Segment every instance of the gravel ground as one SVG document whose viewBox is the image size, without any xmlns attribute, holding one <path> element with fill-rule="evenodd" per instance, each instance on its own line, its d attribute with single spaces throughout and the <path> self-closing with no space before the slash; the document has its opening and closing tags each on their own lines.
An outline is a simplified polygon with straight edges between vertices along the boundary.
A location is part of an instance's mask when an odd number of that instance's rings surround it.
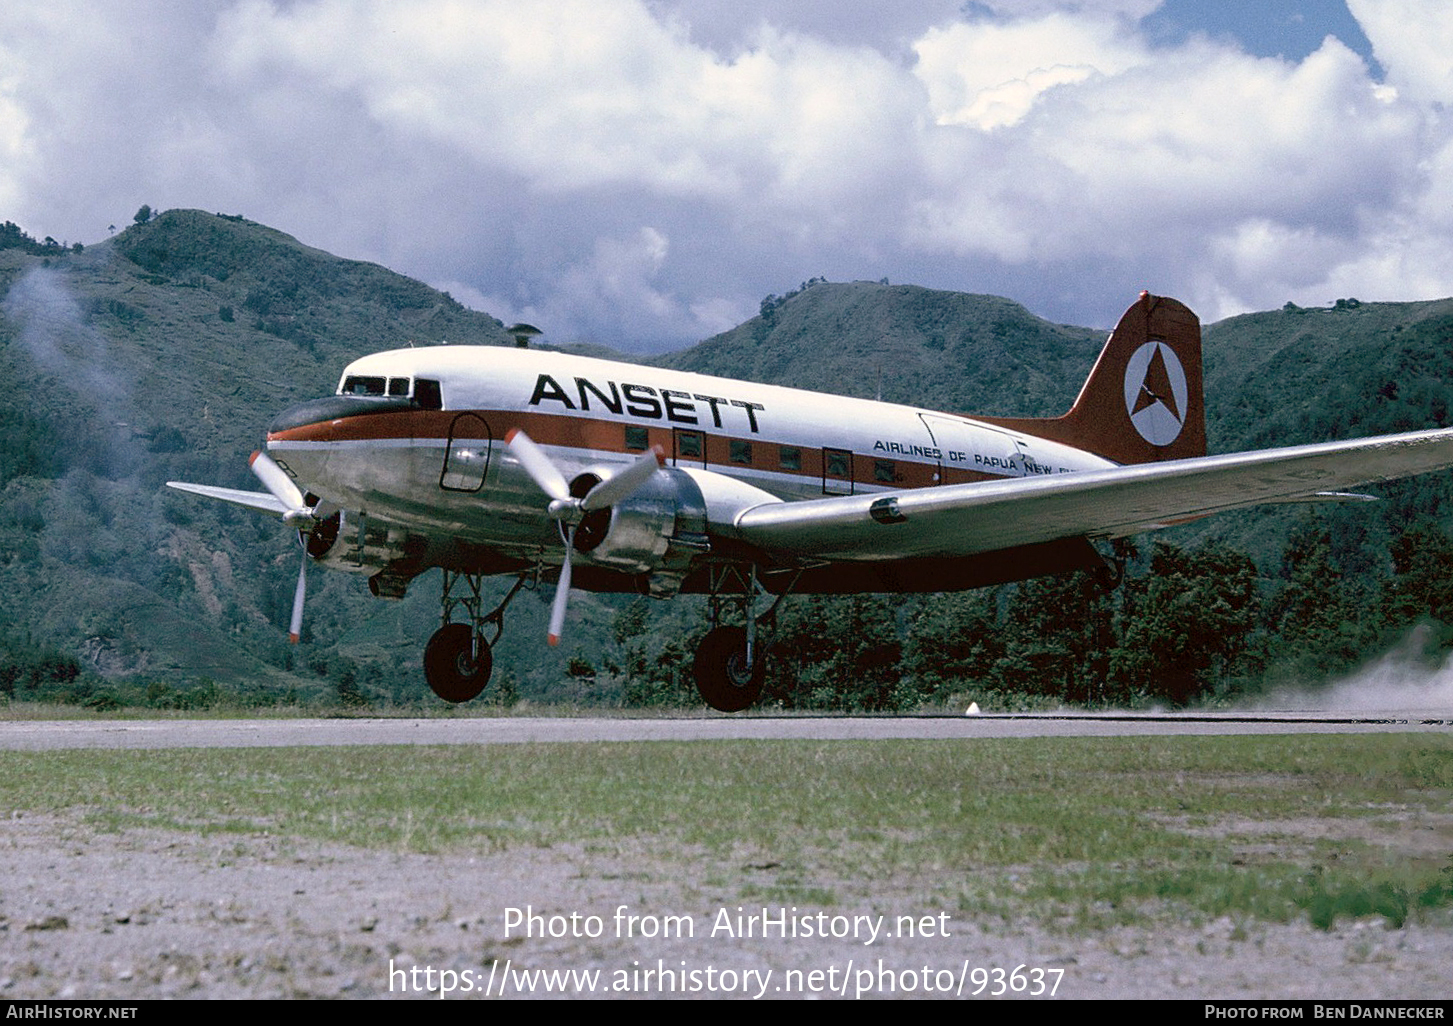
<svg viewBox="0 0 1453 1026">
<path fill-rule="evenodd" d="M 937 988 L 992 991 L 1011 982 L 992 971 L 1021 969 L 1027 988 L 1056 989 L 1056 998 L 1453 998 L 1453 921 L 1388 930 L 1378 921 L 1343 922 L 1329 933 L 1301 924 L 1175 923 L 1070 935 L 1045 929 L 1028 917 L 1016 923 L 934 904 L 935 895 L 956 893 L 952 880 L 829 881 L 832 900 L 814 904 L 810 892 L 787 910 L 799 936 L 737 937 L 719 927 L 761 907 L 741 901 L 753 881 L 779 886 L 781 866 L 702 863 L 687 883 L 673 878 L 680 868 L 642 851 L 528 850 L 468 857 L 401 854 L 263 837 L 140 830 L 104 834 L 69 818 L 27 815 L 5 821 L 0 836 L 0 998 L 230 998 L 410 996 L 469 1000 L 509 983 L 511 997 L 531 979 L 538 993 L 552 980 L 534 971 L 600 971 L 594 982 L 568 977 L 557 989 L 567 995 L 659 996 L 663 994 L 792 996 L 816 988 L 819 996 L 920 996 Z M 641 932 L 692 922 L 693 936 L 619 937 L 614 912 L 623 904 Z M 529 937 L 523 925 L 506 930 L 509 908 L 541 916 Z M 802 936 L 819 925 L 860 931 L 840 939 Z M 912 916 L 918 937 L 893 937 L 899 915 Z M 863 943 L 880 914 L 882 935 Z"/>
</svg>

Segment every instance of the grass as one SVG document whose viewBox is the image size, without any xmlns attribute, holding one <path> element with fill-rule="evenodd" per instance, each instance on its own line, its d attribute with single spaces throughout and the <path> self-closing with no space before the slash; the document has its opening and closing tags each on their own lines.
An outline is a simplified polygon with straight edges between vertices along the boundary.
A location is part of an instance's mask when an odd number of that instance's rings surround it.
<svg viewBox="0 0 1453 1026">
<path fill-rule="evenodd" d="M 1164 914 L 1285 921 L 1303 915 L 1325 929 L 1344 917 L 1379 916 L 1392 926 L 1423 916 L 1446 916 L 1453 898 L 1453 738 L 1435 733 L 1340 736 L 1016 739 L 971 741 L 630 743 L 220 750 L 0 752 L 0 815 L 43 813 L 77 817 L 102 831 L 141 828 L 307 839 L 380 849 L 437 852 L 517 851 L 574 844 L 595 852 L 651 851 L 655 871 L 683 880 L 714 873 L 751 901 L 829 903 L 888 884 L 946 897 L 962 909 L 1014 918 L 1027 910 L 1073 930 Z"/>
</svg>

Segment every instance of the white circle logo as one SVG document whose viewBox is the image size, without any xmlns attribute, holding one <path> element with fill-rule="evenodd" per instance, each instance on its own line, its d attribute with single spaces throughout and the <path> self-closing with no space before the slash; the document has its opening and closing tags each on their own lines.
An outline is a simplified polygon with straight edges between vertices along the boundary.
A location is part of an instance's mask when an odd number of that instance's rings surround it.
<svg viewBox="0 0 1453 1026">
<path fill-rule="evenodd" d="M 1124 394 L 1127 413 L 1138 433 L 1150 444 L 1163 447 L 1172 444 L 1180 434 L 1188 409 L 1189 394 L 1184 370 L 1173 350 L 1164 341 L 1152 340 L 1136 350 L 1127 363 L 1124 381 Z"/>
</svg>

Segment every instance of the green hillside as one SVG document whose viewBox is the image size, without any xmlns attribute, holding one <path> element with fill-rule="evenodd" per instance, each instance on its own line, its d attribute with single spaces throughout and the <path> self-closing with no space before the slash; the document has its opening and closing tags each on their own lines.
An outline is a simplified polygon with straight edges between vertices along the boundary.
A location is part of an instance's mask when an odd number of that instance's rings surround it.
<svg viewBox="0 0 1453 1026">
<path fill-rule="evenodd" d="M 1453 391 L 1453 299 L 1408 303 L 1362 303 L 1350 298 L 1324 309 L 1288 308 L 1236 317 L 1208 326 L 1204 332 L 1207 427 L 1211 451 L 1232 451 L 1448 427 Z M 1262 566 L 1272 566 L 1296 526 L 1316 522 L 1331 534 L 1338 563 L 1358 576 L 1387 572 L 1390 538 L 1424 515 L 1447 516 L 1453 481 L 1446 473 L 1393 482 L 1371 489 L 1385 500 L 1372 507 L 1281 510 L 1210 521 L 1202 528 L 1252 554 Z"/>
<path fill-rule="evenodd" d="M 1050 324 L 1008 299 L 865 282 L 847 284 L 812 282 L 782 298 L 769 296 L 759 317 L 659 362 L 681 369 L 856 396 L 965 413 L 1031 416 L 1057 414 L 1067 407 L 1103 343 L 1105 332 Z"/>
<path fill-rule="evenodd" d="M 162 485 L 171 478 L 256 489 L 246 463 L 274 413 L 291 404 L 333 391 L 342 365 L 359 355 L 416 341 L 490 344 L 508 341 L 498 322 L 416 282 L 371 264 L 339 259 L 243 218 L 173 210 L 83 251 L 16 245 L 0 250 L 0 362 L 10 386 L 0 397 L 0 425 L 7 439 L 0 467 L 0 629 L 13 645 L 54 646 L 102 674 L 294 685 L 310 683 L 317 674 L 286 672 L 295 658 L 326 662 L 327 651 L 290 652 L 277 626 L 285 624 L 298 562 L 297 547 L 275 521 L 173 493 Z M 310 634 L 335 638 L 377 613 L 353 581 L 315 572 L 309 611 Z"/>
<path fill-rule="evenodd" d="M 287 646 L 285 627 L 300 555 L 277 522 L 164 489 L 170 478 L 255 489 L 246 461 L 275 411 L 333 390 L 342 367 L 355 356 L 411 343 L 511 344 L 498 321 L 379 266 L 337 258 L 239 217 L 173 210 L 87 248 L 36 243 L 10 224 L 0 235 L 0 365 L 10 385 L 0 396 L 0 617 L 0 687 L 38 678 L 127 680 L 166 696 L 214 682 L 270 694 L 356 693 L 401 699 L 425 695 L 418 654 L 437 621 L 437 583 L 427 575 L 401 604 L 371 599 L 361 577 L 313 572 L 303 646 Z M 875 283 L 814 282 L 764 301 L 760 317 L 659 362 L 680 368 L 970 413 L 1049 416 L 1067 409 L 1100 349 L 1105 332 L 1047 323 L 1006 299 Z M 1230 319 L 1205 329 L 1208 427 L 1214 452 L 1447 425 L 1453 367 L 1453 301 L 1362 305 L 1351 299 L 1331 309 L 1275 311 Z M 1081 642 L 1049 639 L 1077 601 L 1115 619 L 1117 638 L 1131 631 L 1126 604 L 1153 600 L 1142 581 L 1111 609 L 1087 592 L 1074 599 L 1028 588 L 945 599 L 801 601 L 784 627 L 800 657 L 794 673 L 826 695 L 836 674 L 912 677 L 912 666 L 945 661 L 1006 684 L 1083 671 L 1055 670 Z M 1370 507 L 1292 508 L 1221 518 L 1166 534 L 1171 543 L 1198 552 L 1223 541 L 1253 558 L 1252 589 L 1272 611 L 1255 622 L 1263 640 L 1296 623 L 1299 609 L 1383 602 L 1400 538 L 1429 538 L 1449 510 L 1447 474 L 1381 487 L 1388 501 Z M 679 696 L 699 606 L 579 596 L 563 652 L 543 648 L 545 596 L 516 602 L 495 662 L 503 691 L 571 701 L 649 701 Z M 935 639 L 970 630 L 1007 635 L 1005 616 L 1017 617 L 1018 649 L 946 652 Z M 1227 565 L 1160 556 L 1167 580 L 1211 565 Z M 1317 564 L 1327 596 L 1291 588 Z M 1054 601 L 1062 610 L 1031 630 L 1034 603 Z M 1152 543 L 1143 540 L 1138 573 L 1148 574 Z"/>
</svg>

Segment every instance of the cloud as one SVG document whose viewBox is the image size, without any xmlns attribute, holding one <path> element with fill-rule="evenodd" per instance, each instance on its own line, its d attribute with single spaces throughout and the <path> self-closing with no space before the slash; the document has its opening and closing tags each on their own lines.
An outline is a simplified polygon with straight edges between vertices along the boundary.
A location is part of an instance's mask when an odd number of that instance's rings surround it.
<svg viewBox="0 0 1453 1026">
<path fill-rule="evenodd" d="M 1158 0 L 903 5 L 704 0 L 292 0 L 221 0 L 189 5 L 133 0 L 104 5 L 27 0 L 0 8 L 0 203 L 32 232 L 90 242 L 144 203 L 240 212 L 343 255 L 370 259 L 445 287 L 501 317 L 534 320 L 556 341 L 688 343 L 755 311 L 759 298 L 817 274 L 1006 293 L 1053 319 L 1107 325 L 1139 287 L 1177 294 L 1210 318 L 1259 307 L 1336 298 L 1421 298 L 1453 292 L 1453 263 L 1447 259 L 1449 132 L 1440 110 L 1453 93 L 1446 62 L 1450 17 L 1436 0 L 1351 0 L 1388 76 L 1384 83 L 1335 38 L 1301 61 L 1252 57 L 1224 34 L 1159 44 L 1137 28 Z"/>
<path fill-rule="evenodd" d="M 1371 43 L 1377 60 L 1387 69 L 1388 79 L 1406 98 L 1421 104 L 1453 104 L 1453 65 L 1447 56 L 1453 51 L 1453 9 L 1438 0 L 1347 0 L 1347 5 Z"/>
</svg>

